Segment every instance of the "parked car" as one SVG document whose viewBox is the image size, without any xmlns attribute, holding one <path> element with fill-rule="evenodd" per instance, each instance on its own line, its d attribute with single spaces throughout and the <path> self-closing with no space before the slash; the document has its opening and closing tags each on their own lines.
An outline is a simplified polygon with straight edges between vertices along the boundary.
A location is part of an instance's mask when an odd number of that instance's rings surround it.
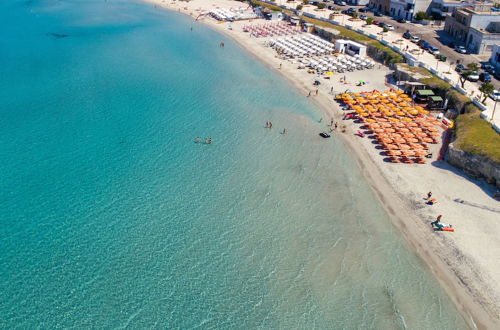
<svg viewBox="0 0 500 330">
<path fill-rule="evenodd" d="M 403 38 L 407 39 L 411 39 L 412 38 L 412 34 L 408 31 L 406 31 L 403 35 L 402 34 Z"/>
<path fill-rule="evenodd" d="M 422 49 L 427 50 L 432 46 L 429 43 L 422 39 L 417 43 Z"/>
<path fill-rule="evenodd" d="M 466 77 L 467 79 L 468 80 L 472 82 L 477 82 L 479 79 L 479 75 L 477 71 L 474 71 Z"/>
<path fill-rule="evenodd" d="M 341 6 L 346 6 L 347 4 L 345 1 L 335 0 L 334 3 Z"/>
<path fill-rule="evenodd" d="M 360 8 L 358 11 L 363 13 L 368 12 L 369 12 L 369 8 L 365 7 L 364 8 Z"/>
<path fill-rule="evenodd" d="M 439 48 L 432 46 L 430 46 L 428 50 L 431 54 L 436 55 L 437 55 L 441 52 L 439 52 Z"/>
<path fill-rule="evenodd" d="M 489 94 L 490 98 L 491 98 L 495 101 L 500 101 L 500 91 L 496 90 L 493 91 L 493 92 Z"/>
<path fill-rule="evenodd" d="M 468 53 L 467 52 L 466 48 L 463 46 L 458 45 L 453 49 L 459 53 L 464 54 Z"/>
<path fill-rule="evenodd" d="M 456 64 L 455 71 L 459 73 L 460 73 L 466 70 L 467 69 L 464 65 L 460 64 L 458 64 L 457 66 Z"/>
<path fill-rule="evenodd" d="M 416 36 L 411 36 L 410 41 L 414 43 L 418 43 L 420 40 L 420 38 Z"/>
<path fill-rule="evenodd" d="M 487 64 L 483 64 L 482 63 L 481 68 L 490 73 L 491 73 L 490 71 L 494 70 L 494 68 L 491 64 L 485 63 Z"/>
<path fill-rule="evenodd" d="M 384 24 L 383 27 L 384 28 L 388 29 L 386 30 L 392 30 L 390 31 L 394 30 L 394 27 L 392 25 L 388 24 Z"/>
<path fill-rule="evenodd" d="M 373 25 L 380 25 L 381 22 L 375 20 L 375 21 L 372 22 Z"/>
<path fill-rule="evenodd" d="M 368 18 L 368 16 L 363 14 L 358 17 L 362 20 L 367 20 Z"/>
<path fill-rule="evenodd" d="M 479 80 L 481 80 L 483 82 L 491 82 L 492 78 L 490 74 L 486 72 L 482 72 L 479 76 Z"/>
<path fill-rule="evenodd" d="M 404 18 L 400 18 L 396 20 L 398 21 L 396 22 L 401 23 L 406 23 L 406 20 Z"/>
<path fill-rule="evenodd" d="M 382 13 L 381 13 L 377 11 L 375 13 L 374 11 L 374 16 L 381 17 L 383 16 Z"/>
</svg>

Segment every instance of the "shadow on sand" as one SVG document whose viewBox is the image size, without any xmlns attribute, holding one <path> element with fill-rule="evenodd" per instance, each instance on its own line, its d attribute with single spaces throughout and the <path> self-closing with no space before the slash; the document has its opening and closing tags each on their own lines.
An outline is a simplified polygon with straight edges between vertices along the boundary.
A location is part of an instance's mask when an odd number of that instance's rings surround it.
<svg viewBox="0 0 500 330">
<path fill-rule="evenodd" d="M 482 189 L 484 193 L 488 195 L 491 198 L 495 200 L 494 195 L 497 190 L 495 186 L 486 182 L 482 179 L 475 178 L 467 173 L 454 167 L 445 161 L 443 160 L 436 160 L 432 162 L 431 161 L 431 165 L 436 167 L 442 169 L 449 171 L 475 184 Z M 461 203 L 464 204 L 466 203 Z"/>
</svg>

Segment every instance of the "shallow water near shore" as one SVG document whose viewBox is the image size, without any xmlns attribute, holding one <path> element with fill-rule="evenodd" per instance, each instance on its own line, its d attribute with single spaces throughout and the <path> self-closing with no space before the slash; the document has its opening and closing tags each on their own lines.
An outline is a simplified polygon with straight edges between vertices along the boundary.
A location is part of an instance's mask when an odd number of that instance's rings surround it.
<svg viewBox="0 0 500 330">
<path fill-rule="evenodd" d="M 425 267 L 403 241 L 361 175 L 349 153 L 335 138 L 322 139 L 318 136 L 326 120 L 309 100 L 292 90 L 285 81 L 245 54 L 235 43 L 184 16 L 156 9 L 150 4 L 126 1 L 6 1 L 0 2 L 0 91 L 0 192 L 0 275 L 0 326 L 26 328 L 232 328 L 331 329 L 467 329 L 464 320 Z M 194 143 L 195 137 L 213 138 L 213 144 Z M 273 121 L 273 129 L 265 129 L 265 121 Z M 222 39 L 226 47 L 217 47 Z"/>
</svg>

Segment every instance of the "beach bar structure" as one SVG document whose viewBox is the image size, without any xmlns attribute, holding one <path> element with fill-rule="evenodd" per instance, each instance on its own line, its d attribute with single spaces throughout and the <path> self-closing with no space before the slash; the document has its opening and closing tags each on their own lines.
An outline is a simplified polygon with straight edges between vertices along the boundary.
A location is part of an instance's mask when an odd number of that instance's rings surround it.
<svg viewBox="0 0 500 330">
<path fill-rule="evenodd" d="M 366 56 L 367 51 L 367 47 L 361 44 L 357 43 L 353 41 L 340 39 L 335 41 L 335 51 L 339 53 L 345 53 L 354 56 L 354 55 L 358 55 L 364 57 Z"/>
</svg>

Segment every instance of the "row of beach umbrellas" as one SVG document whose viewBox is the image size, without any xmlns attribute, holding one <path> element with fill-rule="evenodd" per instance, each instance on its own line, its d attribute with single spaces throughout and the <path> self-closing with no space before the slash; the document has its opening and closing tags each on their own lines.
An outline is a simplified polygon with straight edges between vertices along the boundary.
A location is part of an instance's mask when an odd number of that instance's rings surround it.
<svg viewBox="0 0 500 330">
<path fill-rule="evenodd" d="M 422 107 L 413 105 L 410 98 L 401 91 L 394 91 L 380 92 L 375 90 L 371 92 L 357 93 L 345 93 L 337 97 L 350 109 L 354 110 L 360 120 L 368 131 L 372 132 L 377 142 L 389 157 L 389 161 L 397 163 L 413 163 L 422 164 L 426 163 L 425 157 L 429 155 L 429 145 L 438 143 L 437 139 L 441 134 L 439 127 L 443 125 Z"/>
</svg>

